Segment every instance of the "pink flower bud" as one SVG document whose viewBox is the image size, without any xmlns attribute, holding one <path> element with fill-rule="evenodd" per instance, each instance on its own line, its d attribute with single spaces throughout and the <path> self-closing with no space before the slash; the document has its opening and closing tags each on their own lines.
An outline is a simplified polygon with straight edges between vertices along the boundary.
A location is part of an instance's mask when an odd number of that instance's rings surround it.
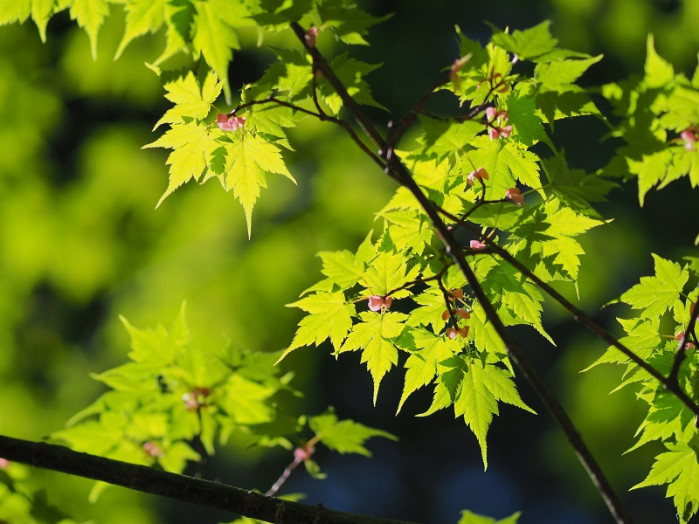
<svg viewBox="0 0 699 524">
<path fill-rule="evenodd" d="M 496 117 L 497 113 L 497 109 L 494 107 L 487 107 L 486 110 L 486 118 L 488 122 L 491 122 Z"/>
<path fill-rule="evenodd" d="M 294 450 L 294 457 L 297 462 L 302 462 L 306 460 L 310 459 L 314 452 L 314 447 L 306 445 L 302 447 L 296 447 Z"/>
<path fill-rule="evenodd" d="M 688 128 L 680 133 L 680 135 L 684 142 L 684 146 L 687 151 L 691 151 L 693 149 L 693 145 L 697 140 L 697 136 L 691 131 L 692 130 Z"/>
<path fill-rule="evenodd" d="M 217 124 L 219 128 L 223 131 L 235 131 L 240 128 L 242 128 L 246 120 L 244 117 L 233 116 L 229 117 L 227 114 L 223 114 L 219 113 L 217 116 Z"/>
<path fill-rule="evenodd" d="M 162 455 L 163 453 L 159 446 L 155 443 L 150 441 L 146 441 L 142 446 L 142 448 L 146 454 L 154 458 Z"/>
<path fill-rule="evenodd" d="M 684 337 L 684 333 L 685 332 L 681 331 L 676 335 L 675 340 L 681 343 Z M 684 345 L 686 349 L 690 349 L 694 348 L 694 344 L 692 342 L 686 341 L 688 342 Z"/>
<path fill-rule="evenodd" d="M 505 138 L 509 138 L 512 130 L 512 125 L 508 125 L 500 129 L 500 135 Z"/>
<path fill-rule="evenodd" d="M 478 240 L 471 240 L 469 244 L 470 249 L 479 250 L 486 248 L 486 244 Z"/>
<path fill-rule="evenodd" d="M 9 460 L 0 457 L 0 470 L 4 470 L 5 469 L 9 466 L 10 462 Z"/>
<path fill-rule="evenodd" d="M 493 140 L 499 137 L 500 135 L 499 129 L 494 127 L 492 127 L 488 129 L 488 134 L 491 140 Z"/>
<path fill-rule="evenodd" d="M 316 48 L 316 41 L 319 31 L 318 27 L 312 26 L 305 32 L 304 39 L 309 48 Z"/>
<path fill-rule="evenodd" d="M 383 297 L 378 295 L 374 295 L 369 297 L 368 302 L 368 306 L 371 311 L 377 312 L 383 308 L 388 309 L 391 307 L 393 299 L 389 296 Z"/>
<path fill-rule="evenodd" d="M 523 196 L 518 188 L 511 188 L 506 191 L 505 198 L 508 199 L 514 203 L 519 206 L 523 205 L 524 200 L 524 196 Z"/>
<path fill-rule="evenodd" d="M 466 327 L 460 328 L 450 328 L 446 330 L 446 333 L 449 338 L 453 340 L 454 339 L 459 335 L 464 338 L 468 335 L 469 328 L 467 325 Z"/>
<path fill-rule="evenodd" d="M 489 175 L 486 169 L 481 167 L 473 171 L 467 176 L 467 180 L 470 185 L 474 185 L 476 179 L 480 181 L 489 179 Z"/>
</svg>

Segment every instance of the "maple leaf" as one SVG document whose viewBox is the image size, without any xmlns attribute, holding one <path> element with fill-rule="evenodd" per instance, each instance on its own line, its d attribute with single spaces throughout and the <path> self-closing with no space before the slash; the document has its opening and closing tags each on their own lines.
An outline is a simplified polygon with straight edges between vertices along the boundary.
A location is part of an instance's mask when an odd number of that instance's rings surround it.
<svg viewBox="0 0 699 524">
<path fill-rule="evenodd" d="M 215 73 L 211 71 L 206 76 L 201 89 L 195 77 L 194 73 L 190 71 L 186 75 L 164 85 L 166 92 L 165 97 L 176 105 L 169 109 L 155 125 L 154 130 L 164 123 L 180 123 L 185 122 L 185 118 L 200 120 L 204 119 L 209 113 L 213 104 L 220 94 L 222 85 L 218 80 Z"/>
<path fill-rule="evenodd" d="M 70 16 L 72 20 L 76 20 L 79 26 L 84 28 L 89 37 L 91 46 L 91 51 L 93 59 L 97 59 L 97 39 L 100 28 L 109 12 L 108 0 L 73 0 L 70 9 Z"/>
<path fill-rule="evenodd" d="M 401 313 L 389 312 L 379 314 L 371 312 L 360 313 L 360 323 L 354 326 L 338 353 L 349 351 L 362 350 L 361 362 L 366 364 L 374 382 L 373 400 L 375 405 L 380 384 L 383 377 L 397 362 L 398 352 L 393 340 L 400 335 L 404 327 L 404 322 L 407 315 Z"/>
<path fill-rule="evenodd" d="M 641 316 L 648 318 L 658 317 L 670 309 L 676 306 L 681 292 L 689 277 L 688 272 L 679 265 L 652 253 L 655 264 L 655 275 L 642 277 L 639 284 L 635 285 L 621 296 L 621 300 L 635 309 L 642 309 Z"/>
<path fill-rule="evenodd" d="M 275 144 L 266 141 L 258 135 L 248 133 L 236 135 L 236 140 L 223 143 L 227 153 L 227 163 L 224 175 L 218 175 L 227 191 L 232 189 L 234 195 L 241 203 L 244 209 L 247 223 L 248 237 L 251 237 L 252 214 L 253 208 L 260 193 L 260 188 L 267 188 L 267 174 L 280 174 L 296 183 L 283 161 L 280 150 Z"/>
<path fill-rule="evenodd" d="M 168 188 L 157 203 L 156 208 L 177 188 L 193 179 L 198 180 L 206 173 L 209 159 L 215 150 L 221 145 L 216 139 L 221 136 L 221 131 L 216 128 L 211 128 L 195 121 L 184 124 L 176 124 L 156 141 L 142 147 L 147 148 L 160 147 L 173 149 L 165 163 L 170 164 Z"/>
<path fill-rule="evenodd" d="M 658 455 L 647 477 L 640 483 L 635 485 L 631 489 L 657 485 L 668 484 L 667 497 L 673 497 L 674 503 L 678 511 L 680 522 L 685 523 L 699 510 L 699 492 L 697 488 L 699 484 L 699 460 L 697 456 L 696 444 L 678 443 L 666 444 L 667 452 Z"/>
<path fill-rule="evenodd" d="M 309 313 L 299 324 L 298 329 L 290 346 L 279 358 L 279 362 L 292 351 L 300 347 L 312 344 L 318 345 L 329 338 L 334 348 L 338 351 L 342 342 L 352 326 L 352 317 L 356 311 L 353 304 L 347 304 L 343 292 L 327 292 L 323 291 L 309 295 L 296 302 L 287 305 L 287 307 L 298 307 Z"/>
<path fill-rule="evenodd" d="M 487 365 L 476 359 L 469 361 L 464 373 L 454 405 L 455 416 L 463 415 L 465 421 L 477 438 L 481 451 L 484 468 L 488 467 L 486 436 L 494 414 L 499 415 L 498 401 L 504 402 L 521 408 L 532 413 L 536 413 L 522 401 L 508 371 L 495 365 Z"/>
<path fill-rule="evenodd" d="M 371 454 L 364 444 L 367 439 L 377 436 L 387 438 L 391 440 L 397 440 L 397 437 L 387 432 L 362 425 L 351 420 L 339 420 L 333 412 L 323 414 L 309 418 L 309 426 L 314 433 L 319 441 L 329 448 L 341 453 L 355 453 L 370 457 Z"/>
</svg>

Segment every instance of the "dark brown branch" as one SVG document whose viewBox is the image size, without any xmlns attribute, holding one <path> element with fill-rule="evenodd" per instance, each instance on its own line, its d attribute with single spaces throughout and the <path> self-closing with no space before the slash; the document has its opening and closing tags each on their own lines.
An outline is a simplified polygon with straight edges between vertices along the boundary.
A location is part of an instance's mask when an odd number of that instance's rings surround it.
<svg viewBox="0 0 699 524">
<path fill-rule="evenodd" d="M 301 42 L 311 54 L 316 65 L 321 70 L 338 94 L 347 108 L 367 134 L 377 145 L 387 164 L 384 172 L 394 178 L 412 193 L 432 222 L 447 251 L 462 272 L 484 310 L 486 317 L 492 324 L 507 349 L 508 353 L 554 418 L 562 429 L 593 483 L 597 488 L 612 515 L 618 523 L 630 523 L 631 519 L 574 425 L 563 408 L 541 379 L 524 355 L 518 345 L 509 335 L 505 327 L 463 255 L 462 251 L 433 204 L 416 183 L 405 166 L 396 156 L 392 155 L 386 143 L 364 112 L 349 94 L 320 53 L 306 44 L 304 37 L 305 31 L 298 23 L 291 23 L 292 28 Z"/>
<path fill-rule="evenodd" d="M 690 319 L 684 332 L 678 348 L 678 351 L 673 362 L 672 368 L 668 376 L 668 383 L 680 390 L 680 387 L 678 379 L 679 371 L 681 365 L 686 356 L 686 352 L 690 337 L 694 333 L 697 317 L 697 312 L 690 304 Z M 699 416 L 699 411 L 694 413 Z"/>
<path fill-rule="evenodd" d="M 266 496 L 259 493 L 219 483 L 167 472 L 140 465 L 136 465 L 83 453 L 75 452 L 65 447 L 39 442 L 35 442 L 0 436 L 0 456 L 6 459 L 34 466 L 101 481 L 139 491 L 168 497 L 202 506 L 216 508 L 252 518 L 283 524 L 321 523 L 326 524 L 412 524 L 407 521 L 403 521 L 353 514 L 326 509 L 321 506 L 312 506 Z"/>
</svg>

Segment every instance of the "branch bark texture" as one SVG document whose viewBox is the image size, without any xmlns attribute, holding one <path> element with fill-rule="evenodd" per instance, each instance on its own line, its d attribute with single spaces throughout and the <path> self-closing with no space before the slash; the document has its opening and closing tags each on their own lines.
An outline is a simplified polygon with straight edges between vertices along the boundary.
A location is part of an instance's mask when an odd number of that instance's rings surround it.
<svg viewBox="0 0 699 524">
<path fill-rule="evenodd" d="M 201 506 L 215 508 L 256 519 L 281 524 L 415 524 L 410 522 L 348 513 L 327 509 L 320 505 L 314 506 L 284 500 L 224 484 L 163 471 L 145 466 L 133 464 L 73 451 L 63 446 L 0 436 L 0 457 L 37 467 L 101 481 L 139 491 L 168 497 Z"/>
</svg>

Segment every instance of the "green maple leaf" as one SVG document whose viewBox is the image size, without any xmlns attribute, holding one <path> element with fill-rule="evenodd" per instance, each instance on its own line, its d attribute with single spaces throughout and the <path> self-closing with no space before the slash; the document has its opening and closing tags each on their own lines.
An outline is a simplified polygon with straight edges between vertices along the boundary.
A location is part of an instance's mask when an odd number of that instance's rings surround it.
<svg viewBox="0 0 699 524">
<path fill-rule="evenodd" d="M 356 311 L 353 304 L 347 304 L 343 292 L 320 292 L 307 296 L 287 306 L 289 307 L 298 307 L 309 313 L 299 324 L 297 331 L 291 344 L 279 359 L 281 360 L 292 351 L 300 347 L 313 344 L 318 345 L 329 338 L 334 348 L 338 351 L 342 342 L 345 338 L 352 326 L 352 317 Z"/>
<path fill-rule="evenodd" d="M 258 135 L 243 133 L 235 136 L 236 140 L 223 143 L 227 151 L 227 163 L 225 175 L 219 175 L 227 191 L 232 189 L 234 195 L 241 203 L 245 212 L 249 238 L 251 234 L 251 222 L 254 205 L 260 193 L 260 189 L 267 187 L 267 174 L 280 174 L 296 183 L 283 161 L 279 147 L 272 143 L 266 141 Z"/>
<path fill-rule="evenodd" d="M 155 124 L 154 130 L 164 123 L 180 123 L 186 122 L 186 118 L 200 120 L 204 119 L 209 113 L 213 104 L 220 94 L 222 85 L 217 79 L 216 74 L 210 70 L 200 88 L 194 73 L 190 71 L 186 75 L 164 85 L 166 92 L 165 97 L 176 105 L 169 109 L 161 119 Z"/>
<path fill-rule="evenodd" d="M 109 13 L 109 4 L 108 0 L 72 0 L 70 8 L 70 16 L 72 20 L 76 20 L 80 27 L 84 28 L 90 39 L 91 49 L 93 59 L 97 58 L 97 39 L 100 27 Z"/>
<path fill-rule="evenodd" d="M 621 296 L 620 300 L 628 304 L 635 309 L 642 309 L 641 316 L 648 318 L 660 317 L 664 313 L 676 306 L 679 301 L 679 296 L 688 280 L 689 273 L 678 264 L 653 254 L 655 266 L 655 275 L 642 277 L 639 284 L 635 285 Z M 683 307 L 680 301 L 679 307 Z"/>
<path fill-rule="evenodd" d="M 322 273 L 334 282 L 338 284 L 342 289 L 347 289 L 360 281 L 365 270 L 365 265 L 356 255 L 347 250 L 333 252 L 319 252 L 318 255 L 322 260 L 323 264 Z"/>
<path fill-rule="evenodd" d="M 529 29 L 523 31 L 515 30 L 511 35 L 500 31 L 494 33 L 491 40 L 495 44 L 515 54 L 521 59 L 526 59 L 536 61 L 545 59 L 544 55 L 552 51 L 555 47 L 558 41 L 551 34 L 549 28 L 551 22 L 547 20 Z"/>
<path fill-rule="evenodd" d="M 243 3 L 220 0 L 203 2 L 199 0 L 194 2 L 196 13 L 193 20 L 193 32 L 192 43 L 197 54 L 201 53 L 211 67 L 224 82 L 223 86 L 226 98 L 230 104 L 231 97 L 231 91 L 228 79 L 228 66 L 233 56 L 232 49 L 239 49 L 238 39 L 232 25 L 243 20 L 247 13 Z"/>
<path fill-rule="evenodd" d="M 558 60 L 546 63 L 540 63 L 535 67 L 534 76 L 535 80 L 546 90 L 550 90 L 558 92 L 566 92 L 570 87 L 588 68 L 602 59 L 603 55 L 599 55 L 594 57 L 573 59 Z"/>
<path fill-rule="evenodd" d="M 366 426 L 350 420 L 339 420 L 333 412 L 323 414 L 309 418 L 309 426 L 319 441 L 329 448 L 340 453 L 357 453 L 368 457 L 372 455 L 365 446 L 365 441 L 372 437 L 380 437 L 397 440 L 395 436 L 387 432 Z"/>
<path fill-rule="evenodd" d="M 649 474 L 642 482 L 632 487 L 631 489 L 664 484 L 668 485 L 666 497 L 672 497 L 681 523 L 685 523 L 699 510 L 699 461 L 697 455 L 696 444 L 678 443 L 666 444 L 668 451 L 657 456 Z"/>
<path fill-rule="evenodd" d="M 406 399 L 418 389 L 427 385 L 433 381 L 437 374 L 438 364 L 450 357 L 459 350 L 458 344 L 453 340 L 431 333 L 425 330 L 413 330 L 412 335 L 418 349 L 409 356 L 405 363 L 406 370 L 403 390 L 397 410 L 399 413 Z"/>
<path fill-rule="evenodd" d="M 158 140 L 142 147 L 147 148 L 159 147 L 173 149 L 165 163 L 170 164 L 168 188 L 157 203 L 156 208 L 177 188 L 193 179 L 198 180 L 207 172 L 208 162 L 214 151 L 221 145 L 216 139 L 222 137 L 222 132 L 217 128 L 212 128 L 195 120 L 184 124 L 175 124 L 163 135 Z"/>
<path fill-rule="evenodd" d="M 663 87 L 672 82 L 675 76 L 673 66 L 658 55 L 655 49 L 653 35 L 649 34 L 647 38 L 647 53 L 645 65 L 645 76 L 644 81 L 647 86 L 651 88 Z"/>
<path fill-rule="evenodd" d="M 476 167 L 484 167 L 491 176 L 486 182 L 488 199 L 504 198 L 507 190 L 515 186 L 517 180 L 530 187 L 538 189 L 541 187 L 539 168 L 536 155 L 528 151 L 524 145 L 512 140 L 491 140 L 486 136 L 478 136 L 470 144 L 477 149 L 469 153 L 469 156 Z"/>
<path fill-rule="evenodd" d="M 149 32 L 154 33 L 160 29 L 165 20 L 165 10 L 168 0 L 131 0 L 126 4 L 125 9 L 127 13 L 125 31 L 115 55 L 115 59 L 119 58 L 129 43 L 134 39 Z"/>
<path fill-rule="evenodd" d="M 372 295 L 379 295 L 384 296 L 393 290 L 416 278 L 419 273 L 419 267 L 414 267 L 406 272 L 406 265 L 402 255 L 395 253 L 388 253 L 384 252 L 372 261 L 369 268 L 365 271 L 363 277 L 364 283 Z M 405 296 L 410 292 L 403 290 L 394 295 L 394 298 Z"/>
<path fill-rule="evenodd" d="M 466 369 L 454 404 L 455 416 L 463 416 L 466 423 L 474 433 L 479 443 L 485 470 L 488 465 L 486 435 L 494 415 L 499 415 L 498 401 L 504 402 L 521 408 L 532 413 L 536 413 L 521 400 L 509 372 L 497 366 L 484 364 L 479 360 L 470 360 Z"/>
<path fill-rule="evenodd" d="M 408 315 L 392 312 L 377 313 L 373 312 L 364 312 L 360 314 L 361 322 L 353 327 L 351 332 L 338 352 L 362 350 L 361 362 L 366 363 L 374 383 L 373 402 L 376 403 L 380 383 L 384 375 L 397 363 L 398 351 L 393 340 L 400 335 L 404 328 L 404 322 Z"/>
<path fill-rule="evenodd" d="M 590 202 L 599 202 L 606 201 L 606 195 L 610 190 L 618 185 L 595 175 L 590 175 L 581 170 L 572 170 L 568 168 L 562 152 L 552 157 L 542 160 L 542 165 L 549 182 L 547 186 L 562 203 L 576 211 L 592 216 L 598 216 L 597 212 L 590 206 Z"/>
<path fill-rule="evenodd" d="M 464 510 L 460 519 L 457 524 L 517 524 L 519 518 L 521 514 L 517 512 L 510 516 L 500 520 L 476 514 L 468 510 Z"/>
</svg>

